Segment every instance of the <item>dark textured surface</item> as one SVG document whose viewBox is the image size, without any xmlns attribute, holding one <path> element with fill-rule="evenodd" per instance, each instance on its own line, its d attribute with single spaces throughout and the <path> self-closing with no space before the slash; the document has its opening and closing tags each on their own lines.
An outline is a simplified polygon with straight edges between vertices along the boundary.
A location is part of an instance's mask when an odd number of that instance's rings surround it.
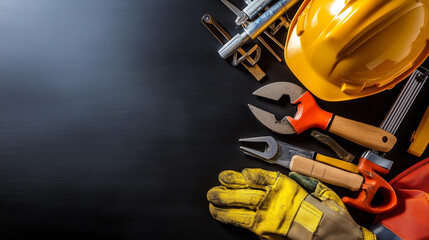
<svg viewBox="0 0 429 240">
<path fill-rule="evenodd" d="M 242 170 L 246 166 L 285 171 L 280 168 L 244 156 L 238 149 L 238 138 L 273 134 L 254 119 L 247 107 L 247 102 L 281 114 L 282 108 L 254 97 L 250 94 L 261 86 L 245 69 L 233 67 L 217 55 L 219 44 L 203 26 L 200 21 L 202 15 L 209 12 L 223 25 L 233 26 L 234 15 L 219 1 L 200 1 L 76 0 L 72 1 L 44 0 L 5 0 L 0 2 L 0 141 L 0 235 L 1 239 L 27 239 L 31 238 L 62 239 L 258 239 L 251 232 L 216 222 L 209 214 L 206 191 L 217 184 L 217 174 L 224 169 Z M 350 118 L 376 125 L 380 123 L 399 91 L 398 87 L 390 91 L 363 99 L 338 103 L 318 102 L 325 109 Z M 396 162 L 387 180 L 419 160 L 406 152 L 411 131 L 415 129 L 428 103 L 427 95 L 421 95 L 398 133 L 399 141 L 395 149 L 386 155 Z M 278 63 L 264 51 L 261 65 L 268 75 L 263 84 L 281 80 L 296 81 L 284 64 Z M 274 136 L 280 140 L 313 149 L 332 156 L 332 152 L 316 141 L 307 132 L 297 136 Z M 350 209 L 353 215 L 359 223 L 370 226 L 373 216 Z M 365 149 L 336 138 L 347 149 L 357 156 Z M 240 30 L 228 27 L 232 34 Z M 345 195 L 349 192 L 335 188 Z"/>
</svg>

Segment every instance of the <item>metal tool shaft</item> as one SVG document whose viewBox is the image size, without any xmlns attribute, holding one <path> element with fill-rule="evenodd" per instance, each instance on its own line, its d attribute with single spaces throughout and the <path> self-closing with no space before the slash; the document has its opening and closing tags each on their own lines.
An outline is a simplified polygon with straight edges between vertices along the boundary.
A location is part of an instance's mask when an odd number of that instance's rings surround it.
<svg viewBox="0 0 429 240">
<path fill-rule="evenodd" d="M 299 0 L 281 0 L 275 4 L 271 7 L 254 21 L 249 24 L 244 30 L 241 34 L 236 35 L 221 48 L 218 52 L 220 56 L 224 59 L 232 55 L 235 51 L 246 43 L 250 40 L 253 40 L 257 37 L 291 7 Z"/>
<path fill-rule="evenodd" d="M 269 4 L 272 0 L 253 0 L 252 2 L 248 4 L 248 6 L 243 9 L 243 12 L 250 18 L 248 19 L 253 19 L 257 14 Z"/>
</svg>

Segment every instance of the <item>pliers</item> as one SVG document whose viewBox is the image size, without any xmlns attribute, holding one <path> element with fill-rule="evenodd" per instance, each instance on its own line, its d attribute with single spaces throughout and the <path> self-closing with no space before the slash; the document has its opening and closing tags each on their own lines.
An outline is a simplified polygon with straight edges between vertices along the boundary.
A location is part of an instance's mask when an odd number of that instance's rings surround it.
<svg viewBox="0 0 429 240">
<path fill-rule="evenodd" d="M 319 107 L 311 93 L 295 84 L 288 82 L 275 82 L 262 87 L 255 91 L 253 95 L 278 101 L 284 95 L 289 95 L 291 103 L 297 105 L 297 111 L 294 117 L 285 116 L 282 120 L 278 121 L 273 114 L 249 104 L 248 106 L 257 119 L 264 125 L 273 131 L 282 134 L 298 134 L 310 128 L 319 128 L 330 132 L 358 144 L 378 151 L 387 152 L 392 149 L 396 142 L 396 137 L 390 133 L 377 127 L 360 122 L 348 119 L 323 110 Z"/>
</svg>

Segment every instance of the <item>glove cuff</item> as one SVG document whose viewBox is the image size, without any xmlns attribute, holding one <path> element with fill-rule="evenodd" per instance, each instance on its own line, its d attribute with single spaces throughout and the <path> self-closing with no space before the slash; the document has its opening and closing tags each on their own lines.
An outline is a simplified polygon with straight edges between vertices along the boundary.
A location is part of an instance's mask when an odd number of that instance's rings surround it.
<svg viewBox="0 0 429 240">
<path fill-rule="evenodd" d="M 361 229 L 349 216 L 345 216 L 325 205 L 309 194 L 302 203 L 300 208 L 295 217 L 290 230 L 287 235 L 287 239 L 303 239 L 307 240 L 316 239 L 334 240 L 345 239 L 355 240 L 372 239 L 370 238 L 364 238 L 365 233 Z"/>
</svg>

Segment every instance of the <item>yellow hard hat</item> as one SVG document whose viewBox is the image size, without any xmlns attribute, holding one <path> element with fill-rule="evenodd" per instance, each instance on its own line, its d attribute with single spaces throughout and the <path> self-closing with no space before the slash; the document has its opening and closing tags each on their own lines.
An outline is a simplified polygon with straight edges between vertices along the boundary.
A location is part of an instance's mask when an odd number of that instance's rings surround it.
<svg viewBox="0 0 429 240">
<path fill-rule="evenodd" d="M 393 87 L 410 74 L 425 60 L 429 53 L 429 0 L 305 0 L 292 21 L 286 42 L 285 57 L 287 64 L 291 70 L 310 92 L 322 99 L 328 101 L 340 101 L 358 98 L 374 94 Z"/>
</svg>

